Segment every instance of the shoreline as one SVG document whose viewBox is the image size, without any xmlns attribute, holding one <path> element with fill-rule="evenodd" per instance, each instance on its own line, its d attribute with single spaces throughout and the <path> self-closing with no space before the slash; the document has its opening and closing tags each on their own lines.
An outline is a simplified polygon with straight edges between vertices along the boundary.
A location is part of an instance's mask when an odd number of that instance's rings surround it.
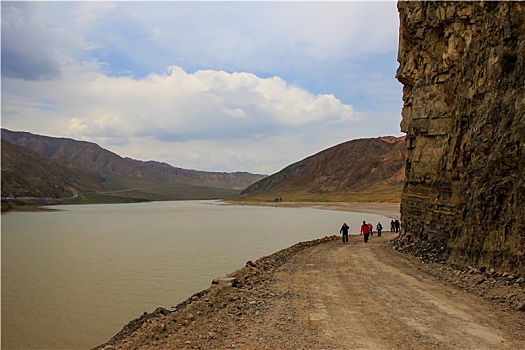
<svg viewBox="0 0 525 350">
<path fill-rule="evenodd" d="M 265 206 L 289 208 L 308 208 L 325 210 L 342 211 L 380 215 L 386 216 L 391 219 L 400 219 L 400 203 L 387 203 L 365 202 L 274 202 L 235 202 L 224 200 L 221 202 L 225 205 L 240 205 L 261 206 Z"/>
<path fill-rule="evenodd" d="M 222 304 L 222 308 L 238 305 L 238 300 L 232 299 L 229 295 L 233 289 L 252 289 L 252 286 L 265 286 L 271 279 L 272 273 L 282 265 L 288 262 L 297 254 L 310 247 L 340 240 L 339 236 L 333 235 L 306 241 L 302 241 L 280 250 L 269 255 L 263 256 L 254 261 L 247 261 L 245 265 L 227 274 L 212 281 L 209 287 L 193 294 L 185 300 L 173 307 L 167 308 L 160 306 L 151 312 L 145 312 L 140 316 L 130 321 L 116 334 L 106 342 L 89 349 L 96 350 L 114 349 L 117 344 L 128 342 L 133 336 L 145 331 L 148 326 L 156 323 L 160 320 L 171 315 L 181 314 L 183 319 L 195 320 L 195 316 L 191 310 L 197 304 L 203 301 L 213 304 Z M 195 313 L 201 316 L 207 312 L 198 311 Z M 216 312 L 211 311 L 210 316 Z M 195 321 L 190 323 L 194 325 Z M 187 342 L 184 344 L 192 344 Z"/>
<path fill-rule="evenodd" d="M 311 257 L 304 258 L 303 252 L 325 246 L 324 250 L 332 252 L 340 246 L 338 234 L 317 239 L 300 242 L 254 261 L 249 261 L 242 267 L 218 279 L 207 288 L 193 295 L 177 305 L 168 309 L 160 307 L 131 321 L 105 343 L 95 346 L 90 350 L 130 350 L 139 348 L 147 350 L 170 349 L 235 348 L 252 349 L 255 343 L 262 349 L 280 348 L 285 349 L 306 348 L 297 344 L 297 339 L 285 339 L 283 329 L 302 330 L 296 334 L 307 334 L 312 324 L 318 324 L 323 330 L 322 318 L 316 318 L 316 314 L 311 305 L 300 309 L 304 314 L 291 314 L 284 319 L 283 313 L 291 301 L 301 305 L 300 299 L 310 295 L 317 288 L 293 289 L 295 293 L 284 293 L 275 287 L 276 282 L 287 285 L 315 276 Z M 381 238 L 375 238 L 369 247 L 378 253 L 393 266 L 410 268 L 410 272 L 426 276 L 436 288 L 449 287 L 446 300 L 465 292 L 468 299 L 479 298 L 492 304 L 490 314 L 497 310 L 506 316 L 519 317 L 525 308 L 524 293 L 520 281 L 510 286 L 507 277 L 459 269 L 442 262 L 425 262 L 410 254 L 402 253 L 394 243 L 398 235 L 394 233 L 389 233 Z M 298 279 L 286 278 L 295 267 L 296 271 L 303 269 L 307 274 Z M 353 237 L 348 248 L 359 245 L 360 237 Z M 301 322 L 305 314 L 309 321 L 307 329 Z M 271 310 L 280 306 L 281 311 L 274 315 Z M 478 283 L 480 278 L 484 281 L 491 277 L 490 283 Z M 376 288 L 376 284 L 363 286 L 369 288 Z M 246 331 L 247 325 L 252 325 L 252 331 Z M 326 297 L 326 292 L 322 292 L 322 297 Z M 277 324 L 278 329 L 270 325 Z"/>
<path fill-rule="evenodd" d="M 307 208 L 324 210 L 343 211 L 381 215 L 385 216 L 391 219 L 400 219 L 400 203 L 359 202 L 270 202 L 230 201 L 223 199 L 219 201 L 222 205 L 236 205 L 259 206 L 291 208 Z M 3 208 L 1 215 L 20 213 L 34 212 L 32 213 L 63 211 L 59 209 L 52 208 L 54 205 L 23 206 L 18 205 L 6 210 Z"/>
<path fill-rule="evenodd" d="M 173 314 L 186 313 L 187 309 L 191 309 L 191 305 L 202 300 L 212 300 L 216 303 L 224 303 L 224 296 L 217 296 L 216 293 L 224 288 L 237 288 L 242 285 L 264 285 L 271 277 L 272 272 L 281 265 L 290 260 L 298 253 L 312 246 L 340 240 L 340 235 L 332 235 L 306 241 L 301 241 L 268 255 L 262 256 L 253 262 L 249 261 L 243 266 L 227 274 L 212 281 L 209 287 L 197 292 L 171 309 L 160 306 L 153 311 L 148 312 L 130 321 L 116 334 L 105 343 L 95 346 L 90 350 L 100 350 L 110 348 L 128 339 L 136 332 L 140 333 L 142 328 L 147 326 Z M 400 203 L 369 203 L 325 202 L 281 202 L 277 203 L 263 202 L 232 202 L 221 200 L 220 205 L 238 205 L 292 208 L 309 208 L 313 209 L 343 211 L 381 215 L 394 219 L 399 217 L 399 209 Z M 235 304 L 234 302 L 224 304 Z"/>
<path fill-rule="evenodd" d="M 222 205 L 226 205 L 233 206 L 237 205 L 291 208 L 306 208 L 323 210 L 342 211 L 380 215 L 386 216 L 391 219 L 400 219 L 400 203 L 361 202 L 274 202 L 252 202 L 248 201 L 236 202 L 222 199 L 217 202 Z M 31 213 L 48 212 L 52 212 L 65 211 L 62 209 L 53 208 L 53 204 L 50 205 L 28 205 L 30 206 L 18 205 L 14 206 L 8 210 L 2 210 L 1 215 L 33 212 Z"/>
</svg>

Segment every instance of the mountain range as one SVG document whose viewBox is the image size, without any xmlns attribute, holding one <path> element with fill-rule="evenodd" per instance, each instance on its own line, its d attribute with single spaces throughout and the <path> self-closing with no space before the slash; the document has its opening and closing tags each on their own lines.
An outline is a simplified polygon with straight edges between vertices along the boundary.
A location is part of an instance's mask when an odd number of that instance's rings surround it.
<svg viewBox="0 0 525 350">
<path fill-rule="evenodd" d="M 134 201 L 229 198 L 233 200 L 270 201 L 278 199 L 305 201 L 399 201 L 404 179 L 404 161 L 406 150 L 404 138 L 386 137 L 353 140 L 337 145 L 297 162 L 270 176 L 240 172 L 226 173 L 182 169 L 158 161 L 142 161 L 122 157 L 91 142 L 79 141 L 67 138 L 58 138 L 2 129 L 2 196 L 43 200 L 53 203 L 127 202 Z"/>
<path fill-rule="evenodd" d="M 2 196 L 31 197 L 44 197 L 58 199 L 77 197 L 77 201 L 114 201 L 118 198 L 125 201 L 225 198 L 237 194 L 249 185 L 266 176 L 244 172 L 211 172 L 182 169 L 158 161 L 141 161 L 129 158 L 124 158 L 93 143 L 65 138 L 58 138 L 1 129 L 2 145 Z"/>
</svg>

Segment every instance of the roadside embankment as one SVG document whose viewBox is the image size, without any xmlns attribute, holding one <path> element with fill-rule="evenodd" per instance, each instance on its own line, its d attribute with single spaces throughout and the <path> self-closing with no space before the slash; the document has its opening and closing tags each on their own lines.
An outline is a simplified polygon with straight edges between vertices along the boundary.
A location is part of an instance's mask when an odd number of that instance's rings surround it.
<svg viewBox="0 0 525 350">
<path fill-rule="evenodd" d="M 426 262 L 418 258 L 400 253 L 393 242 L 398 234 L 385 232 L 382 237 L 373 236 L 366 245 L 360 236 L 351 236 L 349 244 L 342 244 L 338 235 L 297 244 L 266 257 L 247 262 L 246 266 L 223 278 L 215 285 L 193 296 L 173 309 L 160 308 L 133 321 L 107 343 L 95 349 L 296 349 L 506 349 L 525 348 L 525 314 L 522 309 L 525 298 L 525 285 L 521 276 L 501 278 L 496 273 L 491 277 L 472 272 L 458 271 L 442 262 Z M 465 276 L 482 277 L 491 294 L 484 294 L 462 287 L 462 283 L 476 283 Z"/>
<path fill-rule="evenodd" d="M 202 331 L 195 323 L 195 315 L 206 318 L 208 314 L 222 313 L 223 312 L 237 314 L 239 309 L 256 309 L 258 303 L 237 296 L 231 297 L 233 287 L 237 291 L 252 291 L 256 286 L 258 290 L 264 290 L 264 285 L 270 281 L 272 272 L 286 262 L 290 261 L 295 254 L 309 247 L 331 241 L 339 240 L 339 236 L 328 236 L 323 238 L 299 243 L 268 256 L 262 257 L 254 262 L 248 261 L 244 267 L 228 275 L 223 279 L 230 282 L 219 282 L 207 289 L 195 294 L 172 309 L 168 309 L 161 307 L 150 313 L 145 313 L 137 319 L 131 321 L 118 333 L 106 343 L 96 347 L 92 350 L 101 349 L 113 349 L 116 344 L 128 344 L 128 338 L 140 336 L 144 330 L 147 344 L 149 336 L 153 339 L 152 344 L 156 344 L 156 336 L 145 330 L 151 324 L 155 324 L 168 315 L 179 315 L 180 325 L 184 329 L 188 328 L 187 333 L 188 337 L 192 338 Z M 272 296 L 262 291 L 258 296 L 264 299 Z"/>
</svg>

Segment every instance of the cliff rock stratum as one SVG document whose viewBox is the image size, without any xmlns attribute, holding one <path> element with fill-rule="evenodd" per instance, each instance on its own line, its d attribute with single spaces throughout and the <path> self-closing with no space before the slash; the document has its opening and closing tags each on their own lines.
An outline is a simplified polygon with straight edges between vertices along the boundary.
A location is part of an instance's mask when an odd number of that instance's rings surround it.
<svg viewBox="0 0 525 350">
<path fill-rule="evenodd" d="M 525 214 L 524 210 L 525 186 L 525 48 L 525 2 L 399 2 L 400 29 L 397 78 L 403 85 L 402 131 L 406 132 L 407 152 L 406 176 L 401 205 L 404 240 L 419 245 L 428 243 L 449 261 L 462 266 L 468 265 L 493 267 L 500 270 L 523 274 L 525 270 Z"/>
</svg>

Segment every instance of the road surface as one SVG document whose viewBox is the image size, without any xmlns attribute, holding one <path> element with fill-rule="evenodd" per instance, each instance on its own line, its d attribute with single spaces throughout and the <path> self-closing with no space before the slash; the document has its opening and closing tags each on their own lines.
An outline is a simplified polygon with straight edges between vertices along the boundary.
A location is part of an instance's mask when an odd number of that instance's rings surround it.
<svg viewBox="0 0 525 350">
<path fill-rule="evenodd" d="M 479 297 L 443 284 L 419 269 L 413 260 L 394 252 L 385 242 L 394 235 L 388 233 L 381 238 L 374 237 L 366 245 L 360 236 L 351 236 L 349 245 L 334 241 L 309 247 L 290 257 L 270 271 L 253 273 L 256 282 L 251 283 L 249 277 L 241 287 L 219 286 L 185 308 L 166 316 L 148 321 L 139 331 L 115 344 L 114 349 L 378 349 L 525 349 L 525 313 L 504 308 Z M 248 267 L 239 274 L 246 274 Z"/>
</svg>

